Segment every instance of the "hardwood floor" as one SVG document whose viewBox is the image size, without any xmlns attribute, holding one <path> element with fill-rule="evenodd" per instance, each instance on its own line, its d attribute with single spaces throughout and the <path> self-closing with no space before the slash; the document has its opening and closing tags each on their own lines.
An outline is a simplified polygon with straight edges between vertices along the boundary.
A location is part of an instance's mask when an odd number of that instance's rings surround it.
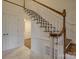
<svg viewBox="0 0 79 59">
<path fill-rule="evenodd" d="M 24 45 L 30 49 L 31 49 L 31 38 L 27 38 L 29 39 L 24 39 Z"/>
</svg>

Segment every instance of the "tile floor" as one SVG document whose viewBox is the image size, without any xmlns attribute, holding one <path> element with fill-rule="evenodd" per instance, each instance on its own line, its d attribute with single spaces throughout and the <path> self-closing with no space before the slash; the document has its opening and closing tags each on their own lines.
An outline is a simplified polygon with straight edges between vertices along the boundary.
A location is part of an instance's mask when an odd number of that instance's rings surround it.
<svg viewBox="0 0 79 59">
<path fill-rule="evenodd" d="M 14 50 L 2 52 L 4 53 L 2 54 L 3 56 L 2 55 L 3 58 L 1 59 L 30 59 L 30 49 L 28 49 L 28 48 L 24 46 L 24 47 L 14 49 Z"/>
<path fill-rule="evenodd" d="M 14 49 L 12 50 L 7 51 L 3 52 L 3 58 L 1 59 L 41 59 L 37 57 L 37 58 L 32 56 L 31 58 L 31 50 L 28 48 L 24 46 L 23 47 Z M 76 56 L 66 54 L 66 59 L 76 59 Z M 37 55 L 36 53 L 35 56 Z"/>
</svg>

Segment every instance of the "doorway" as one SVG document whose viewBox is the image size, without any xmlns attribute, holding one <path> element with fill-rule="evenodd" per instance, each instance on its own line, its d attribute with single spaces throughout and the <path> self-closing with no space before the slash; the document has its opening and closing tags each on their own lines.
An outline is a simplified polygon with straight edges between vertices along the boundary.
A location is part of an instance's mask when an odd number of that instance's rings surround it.
<svg viewBox="0 0 79 59">
<path fill-rule="evenodd" d="M 30 50 L 31 48 L 31 21 L 29 17 L 27 15 L 24 20 L 24 25 L 25 25 L 24 29 L 25 27 L 24 32 L 24 46 L 29 48 Z"/>
</svg>

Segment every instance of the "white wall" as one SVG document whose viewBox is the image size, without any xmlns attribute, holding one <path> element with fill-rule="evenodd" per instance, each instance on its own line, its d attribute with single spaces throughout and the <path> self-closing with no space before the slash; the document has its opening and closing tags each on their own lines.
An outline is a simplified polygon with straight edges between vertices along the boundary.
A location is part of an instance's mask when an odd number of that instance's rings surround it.
<svg viewBox="0 0 79 59">
<path fill-rule="evenodd" d="M 38 59 L 36 58 L 41 59 L 49 59 L 49 57 L 46 53 L 46 49 L 45 51 L 47 45 L 49 48 L 51 44 L 51 41 L 49 40 L 48 33 L 44 33 L 43 30 L 45 29 L 41 29 L 38 27 L 40 26 L 35 23 L 37 22 L 32 21 L 32 44 L 30 45 L 32 45 L 31 49 L 34 53 L 31 55 L 35 58 L 33 59 Z M 52 48 L 52 47 L 51 46 L 51 48 Z M 51 51 L 51 50 L 50 49 L 50 51 Z M 49 53 L 50 53 L 50 52 L 49 51 Z"/>
<path fill-rule="evenodd" d="M 13 49 L 14 48 L 20 47 L 24 45 L 23 41 L 24 42 L 24 15 L 26 15 L 24 14 L 24 10 L 21 8 L 15 5 L 11 4 L 4 1 L 3 1 L 3 31 L 4 29 L 7 29 L 7 31 L 3 32 L 3 35 L 4 33 L 8 33 L 8 36 L 4 38 L 4 35 L 2 40 L 3 40 L 3 51 L 8 50 L 8 49 Z M 6 22 L 8 22 L 7 24 Z M 6 25 L 4 26 L 4 24 Z M 6 24 L 5 23 L 6 23 Z"/>
</svg>

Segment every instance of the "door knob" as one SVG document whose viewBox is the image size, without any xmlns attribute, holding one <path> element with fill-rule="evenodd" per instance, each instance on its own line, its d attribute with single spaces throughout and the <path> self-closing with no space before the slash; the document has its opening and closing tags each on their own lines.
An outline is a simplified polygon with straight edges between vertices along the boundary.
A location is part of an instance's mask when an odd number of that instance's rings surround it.
<svg viewBox="0 0 79 59">
<path fill-rule="evenodd" d="M 4 34 L 2 35 L 8 35 L 8 33 Z"/>
<path fill-rule="evenodd" d="M 9 33 L 5 34 L 8 35 L 8 34 Z"/>
</svg>

